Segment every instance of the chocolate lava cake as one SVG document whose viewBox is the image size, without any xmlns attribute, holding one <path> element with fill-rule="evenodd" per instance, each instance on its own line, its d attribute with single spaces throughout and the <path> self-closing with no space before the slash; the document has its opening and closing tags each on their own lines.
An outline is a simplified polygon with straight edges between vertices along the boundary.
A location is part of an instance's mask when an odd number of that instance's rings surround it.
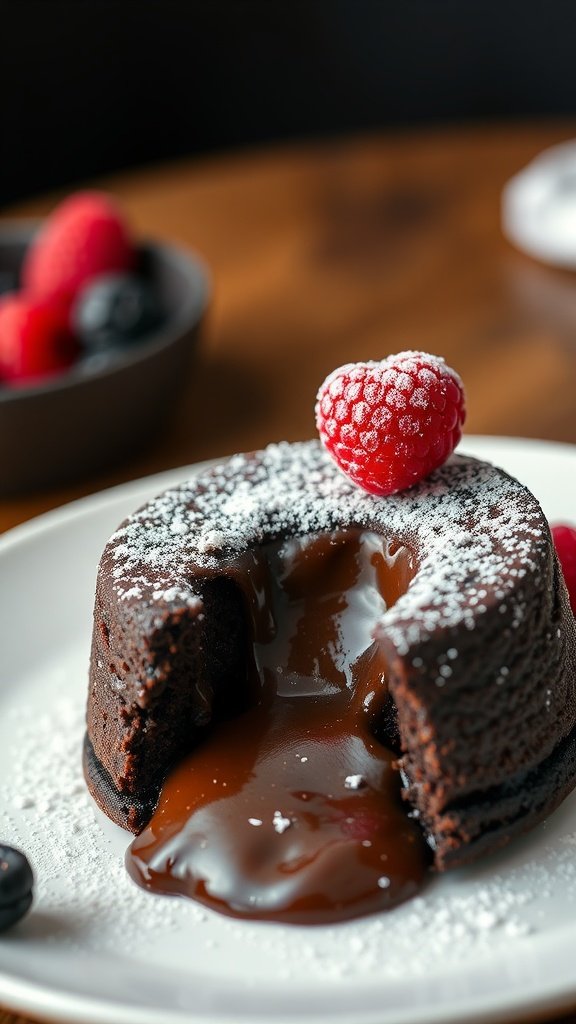
<svg viewBox="0 0 576 1024">
<path fill-rule="evenodd" d="M 545 518 L 533 494 L 497 467 L 456 454 L 423 482 L 396 496 L 379 499 L 362 491 L 343 476 L 318 442 L 272 445 L 262 452 L 237 456 L 156 497 L 122 524 L 105 548 L 98 571 L 84 760 L 86 780 L 94 799 L 112 820 L 136 833 L 150 820 L 167 772 L 222 720 L 240 713 L 250 699 L 250 637 L 266 613 L 266 580 L 255 598 L 253 581 L 260 551 L 273 542 L 353 529 L 372 532 L 409 552 L 409 569 L 400 593 L 378 618 L 374 641 L 387 671 L 374 676 L 371 731 L 395 750 L 406 802 L 423 829 L 437 870 L 457 866 L 499 846 L 552 811 L 576 784 L 576 626 Z"/>
</svg>

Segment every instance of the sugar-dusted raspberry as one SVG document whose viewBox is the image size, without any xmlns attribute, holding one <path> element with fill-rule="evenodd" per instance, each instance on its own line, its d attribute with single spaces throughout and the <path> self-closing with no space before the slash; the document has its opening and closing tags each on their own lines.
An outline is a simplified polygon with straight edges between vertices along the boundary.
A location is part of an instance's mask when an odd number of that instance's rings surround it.
<svg viewBox="0 0 576 1024">
<path fill-rule="evenodd" d="M 379 495 L 389 495 L 409 487 L 426 476 L 445 461 L 460 440 L 465 414 L 465 395 L 460 377 L 439 357 L 420 352 L 406 351 L 377 362 L 347 364 L 332 372 L 321 386 L 317 397 L 316 420 L 321 440 L 342 470 L 356 483 L 369 492 Z"/>
<path fill-rule="evenodd" d="M 564 524 L 556 524 L 551 527 L 553 540 L 562 568 L 570 599 L 572 610 L 576 616 L 576 527 Z"/>
<path fill-rule="evenodd" d="M 16 293 L 0 298 L 0 382 L 18 386 L 39 380 L 65 370 L 74 362 L 78 352 L 78 344 L 71 331 L 69 324 L 69 311 L 67 305 L 59 299 L 45 300 L 35 300 L 21 293 Z"/>
<path fill-rule="evenodd" d="M 50 298 L 56 295 L 66 295 L 69 301 L 86 283 L 103 274 L 132 271 L 135 263 L 135 250 L 125 221 L 112 199 L 106 194 L 95 192 L 79 192 L 65 199 L 47 219 L 38 235 L 29 248 L 23 265 L 22 282 L 25 290 L 36 298 Z"/>
</svg>

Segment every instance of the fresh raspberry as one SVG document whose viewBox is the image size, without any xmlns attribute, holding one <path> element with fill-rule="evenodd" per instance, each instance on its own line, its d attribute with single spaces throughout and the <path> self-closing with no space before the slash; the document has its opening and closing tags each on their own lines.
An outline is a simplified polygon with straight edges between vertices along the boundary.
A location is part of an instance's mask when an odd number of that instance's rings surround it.
<svg viewBox="0 0 576 1024">
<path fill-rule="evenodd" d="M 55 374 L 69 367 L 76 357 L 79 345 L 71 333 L 68 320 L 69 310 L 61 300 L 37 300 L 20 293 L 3 297 L 0 301 L 0 381 L 15 385 L 24 384 Z"/>
<path fill-rule="evenodd" d="M 570 599 L 572 610 L 576 616 L 576 528 L 565 524 L 555 524 L 551 528 L 553 540 L 563 572 Z"/>
<path fill-rule="evenodd" d="M 73 195 L 64 201 L 48 219 L 28 251 L 23 265 L 22 280 L 24 289 L 37 298 L 48 298 L 63 293 L 70 299 L 80 287 L 94 278 L 106 273 L 131 270 L 135 263 L 135 251 L 127 227 L 109 196 L 95 192 L 84 192 Z"/>
<path fill-rule="evenodd" d="M 389 495 L 413 485 L 443 463 L 454 449 L 460 439 L 465 415 L 465 400 L 463 386 L 459 376 L 439 357 L 420 352 L 409 351 L 390 356 L 381 362 L 347 364 L 332 372 L 321 387 L 317 397 L 316 420 L 321 440 L 342 470 L 356 483 L 369 492 L 379 495 Z"/>
</svg>

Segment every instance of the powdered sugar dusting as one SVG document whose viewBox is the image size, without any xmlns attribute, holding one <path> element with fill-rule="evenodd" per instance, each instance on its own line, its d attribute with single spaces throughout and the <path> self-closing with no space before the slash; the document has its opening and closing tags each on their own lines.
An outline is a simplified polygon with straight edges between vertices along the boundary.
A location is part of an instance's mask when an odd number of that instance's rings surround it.
<svg viewBox="0 0 576 1024">
<path fill-rule="evenodd" d="M 402 657 L 438 629 L 472 628 L 494 602 L 513 608 L 513 628 L 524 621 L 523 589 L 518 582 L 529 573 L 537 579 L 547 541 L 542 530 L 542 515 L 537 502 L 523 486 L 487 464 L 455 455 L 427 480 L 401 494 L 386 498 L 372 497 L 343 477 L 318 442 L 272 445 L 257 455 L 239 455 L 180 486 L 166 491 L 128 519 L 112 537 L 103 562 L 103 572 L 112 574 L 119 599 L 126 600 L 138 587 L 140 601 L 156 601 L 160 592 L 167 603 L 182 601 L 195 606 L 195 577 L 205 571 L 222 569 L 246 549 L 282 535 L 301 535 L 333 529 L 344 523 L 372 529 L 409 546 L 420 560 L 419 571 L 408 591 L 385 616 L 382 629 Z M 451 670 L 446 665 L 435 675 L 439 686 L 449 685 Z"/>
</svg>

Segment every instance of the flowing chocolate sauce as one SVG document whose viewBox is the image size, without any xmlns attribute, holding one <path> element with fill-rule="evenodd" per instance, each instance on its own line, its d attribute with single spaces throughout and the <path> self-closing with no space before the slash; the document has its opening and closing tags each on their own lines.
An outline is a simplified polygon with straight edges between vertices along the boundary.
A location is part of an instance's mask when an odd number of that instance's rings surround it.
<svg viewBox="0 0 576 1024">
<path fill-rule="evenodd" d="M 152 891 L 185 895 L 231 916 L 297 923 L 329 923 L 392 907 L 415 893 L 422 884 L 429 860 L 421 831 L 403 809 L 393 751 L 374 737 L 376 723 L 386 719 L 386 665 L 372 634 L 379 619 L 406 589 L 414 571 L 407 548 L 395 548 L 375 534 L 353 529 L 294 539 L 262 547 L 232 573 L 246 596 L 254 634 L 251 675 L 256 686 L 255 705 L 234 719 L 217 724 L 204 741 L 169 775 L 150 823 L 133 842 L 127 855 L 127 869 L 137 882 Z"/>
</svg>

